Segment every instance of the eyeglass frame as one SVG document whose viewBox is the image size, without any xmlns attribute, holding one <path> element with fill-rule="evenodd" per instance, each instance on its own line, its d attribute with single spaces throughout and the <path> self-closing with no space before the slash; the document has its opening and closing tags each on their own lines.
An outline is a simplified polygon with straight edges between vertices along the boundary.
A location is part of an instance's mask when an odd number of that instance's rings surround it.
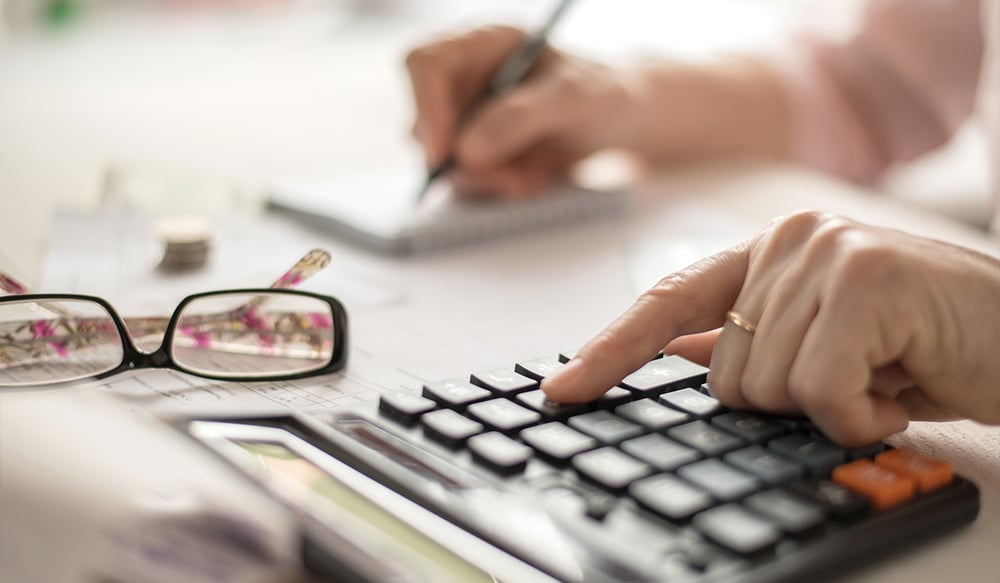
<svg viewBox="0 0 1000 583">
<path fill-rule="evenodd" d="M 122 317 L 106 299 L 96 296 L 81 294 L 36 293 L 0 296 L 0 304 L 15 302 L 68 300 L 93 302 L 105 309 L 116 327 L 122 344 L 122 362 L 110 370 L 87 377 L 100 380 L 123 372 L 148 368 L 174 370 L 207 379 L 237 382 L 276 381 L 292 380 L 332 373 L 340 370 L 346 365 L 348 352 L 348 329 L 346 309 L 340 301 L 331 296 L 300 290 L 268 288 L 241 288 L 201 292 L 187 296 L 180 301 L 169 318 L 160 346 L 152 352 L 143 352 L 137 348 Z M 204 374 L 180 366 L 175 360 L 171 350 L 178 320 L 185 307 L 193 301 L 209 297 L 236 294 L 293 295 L 321 300 L 331 307 L 331 323 L 334 341 L 330 361 L 325 365 L 315 370 L 286 374 L 246 376 Z M 31 385 L 23 385 L 19 388 L 25 388 Z"/>
</svg>

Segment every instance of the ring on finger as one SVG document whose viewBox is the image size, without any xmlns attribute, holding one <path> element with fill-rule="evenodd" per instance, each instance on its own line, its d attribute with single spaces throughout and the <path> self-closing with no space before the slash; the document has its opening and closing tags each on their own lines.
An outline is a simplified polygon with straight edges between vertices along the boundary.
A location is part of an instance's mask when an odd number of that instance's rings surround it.
<svg viewBox="0 0 1000 583">
<path fill-rule="evenodd" d="M 752 335 L 756 332 L 757 325 L 736 311 L 731 310 L 726 313 L 726 319 L 734 325 Z"/>
</svg>

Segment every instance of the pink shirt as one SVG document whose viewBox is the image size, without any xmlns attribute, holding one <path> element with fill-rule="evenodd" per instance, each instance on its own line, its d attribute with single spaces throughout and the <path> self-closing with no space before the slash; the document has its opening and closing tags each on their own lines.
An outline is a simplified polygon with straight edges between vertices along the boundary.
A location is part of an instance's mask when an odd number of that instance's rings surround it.
<svg viewBox="0 0 1000 583">
<path fill-rule="evenodd" d="M 805 41 L 805 50 L 796 52 L 795 66 L 786 77 L 793 114 L 793 149 L 798 159 L 810 165 L 855 181 L 871 181 L 896 162 L 905 162 L 945 143 L 958 127 L 972 115 L 979 116 L 987 135 L 994 199 L 992 231 L 1000 235 L 1000 0 L 869 0 L 859 32 L 845 42 Z"/>
</svg>

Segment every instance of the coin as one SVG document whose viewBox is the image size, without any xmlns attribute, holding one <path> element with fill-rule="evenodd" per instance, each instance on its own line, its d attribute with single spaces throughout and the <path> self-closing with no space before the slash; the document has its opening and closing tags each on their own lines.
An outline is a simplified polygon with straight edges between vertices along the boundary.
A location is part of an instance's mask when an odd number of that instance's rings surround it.
<svg viewBox="0 0 1000 583">
<path fill-rule="evenodd" d="M 164 244 L 163 255 L 158 268 L 169 271 L 187 271 L 203 267 L 207 261 L 214 236 L 214 229 L 208 218 L 197 216 L 172 216 L 157 220 L 154 227 L 158 237 Z"/>
</svg>

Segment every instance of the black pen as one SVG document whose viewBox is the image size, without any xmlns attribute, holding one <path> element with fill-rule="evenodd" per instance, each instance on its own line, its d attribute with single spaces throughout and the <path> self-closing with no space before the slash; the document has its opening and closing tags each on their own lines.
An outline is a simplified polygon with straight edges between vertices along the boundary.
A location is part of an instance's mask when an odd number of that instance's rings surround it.
<svg viewBox="0 0 1000 583">
<path fill-rule="evenodd" d="M 479 99 L 479 103 L 507 92 L 518 85 L 543 53 L 549 34 L 573 0 L 560 0 L 543 27 L 533 35 L 527 37 L 523 43 L 508 57 L 498 69 L 486 91 Z M 429 171 L 426 181 L 418 194 L 417 203 L 421 201 L 435 181 L 453 168 L 455 164 L 454 155 L 449 155 L 447 159 L 441 164 Z"/>
</svg>

